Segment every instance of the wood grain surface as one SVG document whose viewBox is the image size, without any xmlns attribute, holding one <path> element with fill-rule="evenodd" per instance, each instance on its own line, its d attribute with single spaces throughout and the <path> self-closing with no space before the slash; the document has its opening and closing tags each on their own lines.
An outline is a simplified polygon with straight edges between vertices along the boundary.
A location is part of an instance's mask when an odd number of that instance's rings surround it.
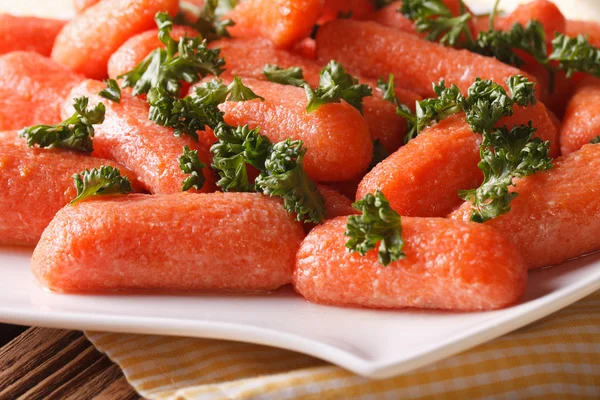
<svg viewBox="0 0 600 400">
<path fill-rule="evenodd" d="M 0 324 L 0 400 L 25 399 L 43 399 L 48 400 L 61 399 L 132 400 L 140 398 L 126 380 L 118 366 L 110 361 L 107 356 L 97 351 L 81 332 L 41 328 L 29 328 Z"/>
</svg>

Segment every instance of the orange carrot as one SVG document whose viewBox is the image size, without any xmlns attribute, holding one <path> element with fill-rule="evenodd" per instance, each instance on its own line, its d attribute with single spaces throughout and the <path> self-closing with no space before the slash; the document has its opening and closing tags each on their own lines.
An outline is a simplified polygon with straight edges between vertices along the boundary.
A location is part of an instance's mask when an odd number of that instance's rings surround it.
<svg viewBox="0 0 600 400">
<path fill-rule="evenodd" d="M 522 258 L 516 249 L 500 232 L 483 225 L 462 222 L 439 218 L 402 218 L 402 234 L 405 244 L 403 251 L 407 257 L 383 267 L 378 263 L 376 250 L 369 251 L 364 257 L 356 253 L 350 253 L 345 246 L 348 239 L 344 234 L 348 217 L 338 217 L 317 227 L 305 238 L 298 252 L 293 278 L 293 283 L 296 290 L 311 302 L 327 304 L 379 308 L 393 308 L 414 307 L 467 311 L 497 309 L 516 303 L 524 292 L 527 278 L 527 270 Z"/>
<path fill-rule="evenodd" d="M 176 193 L 181 191 L 182 183 L 187 177 L 180 168 L 178 160 L 182 153 L 183 145 L 197 151 L 200 159 L 207 166 L 203 171 L 206 181 L 200 192 L 211 192 L 215 190 L 215 178 L 209 167 L 211 160 L 209 149 L 214 139 L 212 132 L 198 132 L 200 139 L 199 143 L 189 136 L 175 137 L 171 128 L 160 126 L 148 119 L 148 103 L 122 92 L 121 102 L 117 103 L 101 98 L 97 93 L 106 86 L 100 81 L 87 80 L 72 90 L 69 98 L 88 96 L 92 105 L 102 100 L 106 107 L 106 115 L 103 124 L 96 126 L 93 155 L 118 161 L 134 172 L 146 189 L 152 193 Z M 71 115 L 71 101 L 66 101 L 63 115 Z"/>
<path fill-rule="evenodd" d="M 28 148 L 24 139 L 18 138 L 16 131 L 0 132 L 0 210 L 0 244 L 33 246 L 37 243 L 43 231 L 58 211 L 76 197 L 76 190 L 71 175 L 83 172 L 86 169 L 97 168 L 104 165 L 118 168 L 123 176 L 127 176 L 136 188 L 136 177 L 125 168 L 112 161 L 88 156 L 74 152 L 56 149 Z"/>
<path fill-rule="evenodd" d="M 297 54 L 307 59 L 314 60 L 316 59 L 316 43 L 314 39 L 310 37 L 303 39 L 295 44 L 293 48 L 291 49 L 293 53 Z"/>
<path fill-rule="evenodd" d="M 108 61 L 108 74 L 110 78 L 115 78 L 132 70 L 150 53 L 157 48 L 165 48 L 164 44 L 158 39 L 158 29 L 153 29 L 133 36 L 120 46 L 110 57 Z M 190 27 L 178 26 L 174 26 L 170 35 L 174 40 L 178 40 L 182 37 L 186 36 L 191 37 L 196 37 L 199 33 Z"/>
<path fill-rule="evenodd" d="M 568 20 L 566 23 L 566 35 L 573 37 L 580 35 L 580 34 L 588 37 L 589 42 L 596 47 L 600 47 L 600 23 L 595 21 L 589 21 Z"/>
<path fill-rule="evenodd" d="M 598 106 L 600 103 L 600 80 L 593 77 L 589 77 L 582 82 L 577 88 L 574 95 L 568 103 L 567 109 L 563 120 L 563 124 L 560 133 L 561 149 L 563 156 L 578 150 L 592 139 L 600 135 L 600 115 Z"/>
<path fill-rule="evenodd" d="M 512 211 L 484 223 L 502 232 L 521 252 L 529 268 L 533 268 L 554 265 L 565 261 L 600 249 L 600 237 L 597 233 L 600 229 L 600 202 L 596 194 L 600 189 L 600 145 L 586 145 L 581 150 L 556 160 L 554 169 L 537 173 L 516 181 L 516 186 L 513 190 L 519 194 L 511 203 Z M 471 203 L 464 203 L 459 209 L 451 214 L 451 218 L 462 220 L 469 220 L 471 212 Z"/>
<path fill-rule="evenodd" d="M 73 0 L 73 7 L 76 13 L 79 14 L 86 10 L 88 8 L 94 5 L 100 1 L 102 0 Z"/>
<path fill-rule="evenodd" d="M 235 21 L 235 26 L 228 28 L 233 37 L 254 37 L 258 36 L 266 38 L 273 42 L 277 47 L 289 47 L 300 40 L 308 36 L 323 10 L 323 0 L 247 0 L 237 5 L 225 18 Z"/>
<path fill-rule="evenodd" d="M 466 121 L 465 115 L 461 113 L 452 116 L 424 130 L 421 134 L 373 168 L 363 179 L 359 185 L 356 198 L 362 198 L 368 193 L 374 193 L 377 189 L 384 193 L 392 208 L 402 215 L 424 217 L 441 217 L 446 215 L 462 203 L 457 191 L 476 188 L 483 180 L 483 174 L 479 168 L 481 135 L 474 133 Z M 535 135 L 543 140 L 551 140 L 553 153 L 557 155 L 558 144 L 555 127 L 542 103 L 528 108 L 515 107 L 515 115 L 500 120 L 500 125 L 512 126 L 526 123 L 530 120 L 538 130 Z"/>
<path fill-rule="evenodd" d="M 319 191 L 325 199 L 325 219 L 331 219 L 336 217 L 357 214 L 358 211 L 352 207 L 352 201 L 347 197 L 328 185 L 319 184 L 318 187 Z"/>
<path fill-rule="evenodd" d="M 13 16 L 8 14 L 0 14 L 0 54 L 3 54 L 15 51 L 31 51 L 39 53 L 45 56 L 49 56 L 51 52 L 56 37 L 59 32 L 67 22 L 63 20 Z"/>
<path fill-rule="evenodd" d="M 290 282 L 296 252 L 304 235 L 302 229 L 282 207 L 278 201 L 260 194 L 236 193 L 191 194 L 180 193 L 169 195 L 131 195 L 115 197 L 109 200 L 93 199 L 63 208 L 55 217 L 45 231 L 32 257 L 32 270 L 38 281 L 50 290 L 66 292 L 103 292 L 126 289 L 135 290 L 167 289 L 172 290 L 196 290 L 209 289 L 255 291 L 274 290 Z"/>
<path fill-rule="evenodd" d="M 30 52 L 14 52 L 0 56 L 0 130 L 20 129 L 26 126 L 41 124 L 54 124 L 61 121 L 60 110 L 71 88 L 84 78 L 38 53 Z"/>
<path fill-rule="evenodd" d="M 132 36 L 155 27 L 154 17 L 157 12 L 168 12 L 173 16 L 178 10 L 178 0 L 112 0 L 110 1 L 102 1 L 87 9 L 67 24 L 57 37 L 52 53 L 52 57 L 55 61 L 91 78 L 101 79 L 107 76 L 107 63 L 110 56 L 128 39 Z"/>
<path fill-rule="evenodd" d="M 530 21 L 537 20 L 543 25 L 547 40 L 550 42 L 554 38 L 555 34 L 565 32 L 566 24 L 566 19 L 558 7 L 553 2 L 546 0 L 532 0 L 534 1 L 519 5 L 513 12 L 506 16 L 498 18 L 495 23 L 495 28 L 502 30 L 510 30 L 516 22 L 525 25 Z"/>
<path fill-rule="evenodd" d="M 502 84 L 510 76 L 524 73 L 495 59 L 474 54 L 464 50 L 458 50 L 425 41 L 416 36 L 372 22 L 364 22 L 349 20 L 334 20 L 321 27 L 317 35 L 317 57 L 322 62 L 335 59 L 343 64 L 349 71 L 376 78 L 392 72 L 395 76 L 397 85 L 412 90 L 425 97 L 435 96 L 432 86 L 432 82 L 436 83 L 443 79 L 449 84 L 456 84 L 464 93 L 476 78 L 490 79 Z M 528 77 L 531 81 L 536 79 Z"/>
<path fill-rule="evenodd" d="M 318 21 L 319 24 L 323 24 L 329 21 L 337 18 L 341 14 L 351 13 L 351 18 L 360 19 L 375 11 L 375 2 L 371 0 L 325 0 L 322 14 Z"/>
<path fill-rule="evenodd" d="M 221 105 L 221 110 L 225 112 L 225 119 L 227 123 L 235 126 L 248 124 L 251 128 L 261 126 L 261 132 L 275 143 L 289 138 L 303 141 L 307 151 L 304 161 L 304 167 L 308 175 L 316 181 L 322 182 L 347 180 L 360 176 L 367 168 L 372 158 L 373 147 L 367 124 L 358 110 L 346 103 L 333 103 L 322 106 L 310 114 L 306 114 L 307 98 L 304 89 L 292 86 L 288 86 L 246 78 L 243 83 L 265 99 L 264 103 L 258 100 L 242 102 L 227 102 Z"/>
</svg>

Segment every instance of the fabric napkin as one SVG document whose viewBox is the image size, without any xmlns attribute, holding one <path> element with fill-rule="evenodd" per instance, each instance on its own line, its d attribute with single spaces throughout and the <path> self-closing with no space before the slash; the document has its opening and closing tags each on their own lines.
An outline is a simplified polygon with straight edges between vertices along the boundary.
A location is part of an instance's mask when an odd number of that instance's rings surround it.
<svg viewBox="0 0 600 400">
<path fill-rule="evenodd" d="M 111 333 L 87 332 L 88 337 L 96 347 L 120 366 L 131 385 L 143 396 L 150 399 L 208 399 L 212 400 L 249 399 L 273 400 L 288 399 L 477 399 L 600 399 L 600 291 L 552 315 L 507 335 L 457 355 L 404 375 L 384 380 L 369 380 L 315 358 L 289 351 L 258 345 L 218 340 Z"/>
</svg>

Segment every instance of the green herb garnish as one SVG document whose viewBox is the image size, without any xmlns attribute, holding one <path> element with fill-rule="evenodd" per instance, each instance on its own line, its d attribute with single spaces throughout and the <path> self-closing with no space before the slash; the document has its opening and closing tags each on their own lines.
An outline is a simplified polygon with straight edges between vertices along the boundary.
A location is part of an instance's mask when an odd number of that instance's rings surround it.
<svg viewBox="0 0 600 400">
<path fill-rule="evenodd" d="M 122 177 L 119 170 L 111 166 L 102 166 L 99 168 L 87 169 L 81 173 L 73 175 L 74 183 L 77 190 L 77 197 L 70 202 L 71 205 L 87 199 L 90 197 L 97 196 L 119 194 L 126 194 L 132 192 L 131 184 L 127 177 Z"/>
<path fill-rule="evenodd" d="M 205 180 L 203 173 L 203 170 L 206 166 L 199 158 L 197 150 L 190 150 L 188 146 L 184 146 L 182 155 L 179 158 L 180 168 L 185 174 L 189 175 L 183 182 L 182 191 L 187 191 L 192 188 L 199 190 L 203 187 Z"/>
</svg>

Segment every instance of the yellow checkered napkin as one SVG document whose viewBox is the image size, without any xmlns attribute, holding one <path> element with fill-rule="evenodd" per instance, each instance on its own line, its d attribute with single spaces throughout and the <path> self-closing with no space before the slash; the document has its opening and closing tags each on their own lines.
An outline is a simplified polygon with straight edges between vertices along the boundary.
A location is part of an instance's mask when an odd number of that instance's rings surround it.
<svg viewBox="0 0 600 400">
<path fill-rule="evenodd" d="M 142 396 L 152 399 L 259 399 L 263 400 L 298 399 L 476 399 L 600 399 L 600 291 L 593 295 L 540 321 L 493 341 L 403 376 L 379 381 L 369 380 L 327 363 L 298 353 L 257 345 L 217 340 L 89 332 L 86 333 L 96 347 L 121 366 L 128 380 Z"/>
</svg>

